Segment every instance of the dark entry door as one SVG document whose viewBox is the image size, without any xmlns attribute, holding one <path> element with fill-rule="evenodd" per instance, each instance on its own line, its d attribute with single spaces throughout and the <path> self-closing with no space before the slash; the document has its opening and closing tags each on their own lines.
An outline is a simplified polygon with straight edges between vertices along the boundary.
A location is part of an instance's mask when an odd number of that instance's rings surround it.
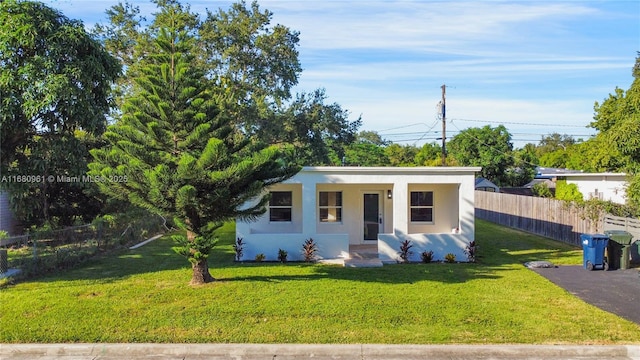
<svg viewBox="0 0 640 360">
<path fill-rule="evenodd" d="M 364 233 L 363 240 L 378 240 L 378 235 L 380 231 L 381 216 L 380 211 L 380 193 L 365 193 L 364 196 L 363 208 L 364 224 Z"/>
</svg>

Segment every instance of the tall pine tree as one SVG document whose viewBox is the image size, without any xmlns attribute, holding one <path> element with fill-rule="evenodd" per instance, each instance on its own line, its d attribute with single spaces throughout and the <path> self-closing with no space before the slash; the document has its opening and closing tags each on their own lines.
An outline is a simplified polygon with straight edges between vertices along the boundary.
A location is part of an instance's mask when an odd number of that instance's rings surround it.
<svg viewBox="0 0 640 360">
<path fill-rule="evenodd" d="M 215 97 L 214 81 L 207 78 L 191 56 L 195 41 L 186 27 L 180 27 L 178 19 L 170 26 L 158 29 L 155 35 L 153 51 L 138 64 L 133 91 L 124 101 L 121 119 L 107 130 L 105 137 L 110 145 L 105 148 L 93 150 L 94 162 L 90 164 L 90 175 L 102 177 L 101 190 L 109 195 L 173 219 L 176 225 L 186 231 L 186 236 L 174 235 L 177 245 L 174 250 L 188 258 L 193 268 L 192 285 L 214 281 L 208 269 L 208 257 L 215 243 L 214 230 L 227 220 L 235 218 L 250 219 L 263 213 L 268 199 L 262 190 L 267 186 L 284 180 L 295 174 L 299 169 L 284 162 L 285 148 L 273 146 L 265 147 L 253 139 L 247 137 L 232 126 L 231 117 L 221 110 L 224 99 Z M 257 197 L 261 199 L 251 207 L 242 207 L 247 201 Z"/>
</svg>

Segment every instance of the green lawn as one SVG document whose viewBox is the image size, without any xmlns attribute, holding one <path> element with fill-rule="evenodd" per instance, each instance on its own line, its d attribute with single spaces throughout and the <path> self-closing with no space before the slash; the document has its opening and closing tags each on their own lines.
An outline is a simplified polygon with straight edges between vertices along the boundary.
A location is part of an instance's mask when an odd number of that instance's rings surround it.
<svg viewBox="0 0 640 360">
<path fill-rule="evenodd" d="M 382 268 L 351 268 L 295 263 L 284 264 L 266 263 L 235 264 L 232 253 L 233 229 L 228 227 L 211 261 L 211 273 L 220 281 L 199 287 L 187 286 L 191 276 L 190 264 L 170 250 L 171 241 L 164 238 L 137 249 L 102 258 L 80 268 L 58 275 L 36 279 L 0 289 L 0 342 L 225 342 L 288 343 L 495 343 L 611 344 L 633 342 L 640 330 L 639 326 L 586 304 L 523 266 L 524 261 L 548 260 L 558 264 L 581 264 L 581 250 L 538 237 L 478 221 L 477 234 L 480 258 L 477 264 L 430 264 L 386 265 Z"/>
</svg>

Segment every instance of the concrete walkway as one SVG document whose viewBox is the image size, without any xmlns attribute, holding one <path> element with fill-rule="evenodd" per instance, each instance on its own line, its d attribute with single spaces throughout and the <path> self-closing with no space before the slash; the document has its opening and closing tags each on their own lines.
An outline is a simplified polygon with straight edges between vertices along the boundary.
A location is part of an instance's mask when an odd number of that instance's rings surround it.
<svg viewBox="0 0 640 360">
<path fill-rule="evenodd" d="M 620 360 L 625 359 L 640 360 L 640 345 L 596 346 L 532 345 L 358 345 L 342 345 L 330 344 L 326 345 L 284 344 L 0 344 L 0 360 L 20 360 L 24 359 L 37 360 L 62 359 L 67 360 L 94 359 L 98 360 L 115 359 L 151 359 L 155 360 L 178 359 L 210 359 L 214 360 L 231 359 L 239 360 L 276 359 L 312 359 L 317 360 L 332 359 L 393 360 L 432 359 L 436 360 L 469 359 L 522 359 L 533 360 L 552 359 L 557 360 L 568 359 L 599 359 Z"/>
</svg>

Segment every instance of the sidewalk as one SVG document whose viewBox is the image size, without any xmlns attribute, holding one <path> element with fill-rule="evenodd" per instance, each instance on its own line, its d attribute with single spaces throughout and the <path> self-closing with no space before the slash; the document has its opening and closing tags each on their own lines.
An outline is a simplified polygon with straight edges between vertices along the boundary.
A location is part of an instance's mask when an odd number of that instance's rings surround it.
<svg viewBox="0 0 640 360">
<path fill-rule="evenodd" d="M 46 360 L 61 359 L 65 360 L 148 359 L 159 360 L 176 359 L 195 360 L 210 359 L 214 360 L 231 359 L 237 360 L 278 359 L 312 359 L 316 360 L 333 359 L 381 360 L 446 359 L 519 359 L 536 360 L 549 359 L 560 360 L 579 359 L 640 360 L 640 345 L 583 346 L 565 345 L 401 345 L 359 344 L 347 345 L 325 344 L 0 344 L 0 360 Z"/>
</svg>

